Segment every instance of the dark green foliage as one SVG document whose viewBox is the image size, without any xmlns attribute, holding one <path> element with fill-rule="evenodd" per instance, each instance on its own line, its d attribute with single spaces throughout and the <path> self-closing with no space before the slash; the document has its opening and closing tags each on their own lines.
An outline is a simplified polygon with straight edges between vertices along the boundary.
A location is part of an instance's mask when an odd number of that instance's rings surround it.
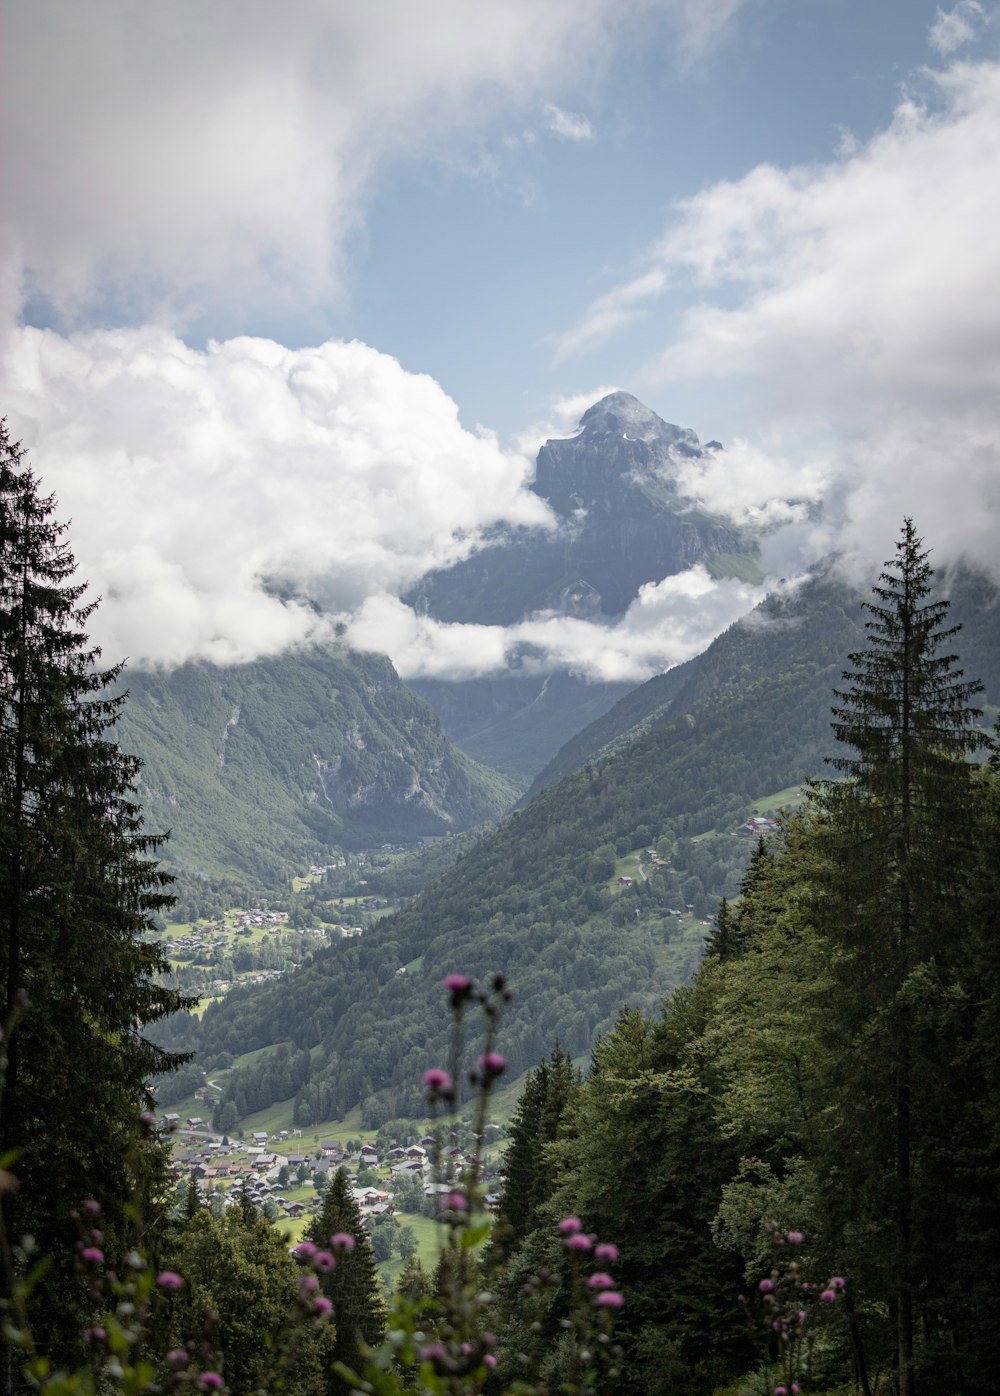
<svg viewBox="0 0 1000 1396">
<path fill-rule="evenodd" d="M 233 1396 L 244 1396 L 282 1386 L 289 1396 L 322 1396 L 325 1387 L 321 1369 L 327 1359 L 325 1335 L 300 1326 L 293 1336 L 287 1331 L 297 1292 L 297 1267 L 288 1252 L 286 1240 L 246 1200 L 231 1207 L 216 1221 L 206 1207 L 191 1208 L 167 1258 L 171 1269 L 181 1274 L 185 1285 L 171 1302 L 158 1339 L 162 1350 L 200 1337 L 218 1353 L 220 1370 Z"/>
<path fill-rule="evenodd" d="M 558 1139 L 563 1118 L 580 1086 L 580 1075 L 567 1055 L 557 1046 L 546 1061 L 529 1073 L 511 1123 L 510 1140 L 504 1155 L 503 1171 L 504 1181 L 496 1211 L 492 1256 L 497 1261 L 518 1247 L 538 1224 L 539 1211 L 552 1195 L 554 1171 L 547 1147 Z"/>
<path fill-rule="evenodd" d="M 847 1276 L 846 1302 L 815 1353 L 816 1378 L 834 1386 L 854 1377 L 862 1393 L 874 1390 L 874 1374 L 894 1367 L 901 1390 L 985 1395 L 995 1388 L 995 1341 L 991 1337 L 1000 1250 L 1000 1109 L 998 981 L 998 770 L 978 770 L 968 757 L 981 742 L 968 701 L 976 694 L 945 650 L 944 608 L 927 598 L 926 560 L 909 524 L 875 595 L 870 650 L 857 650 L 836 714 L 846 781 L 816 786 L 810 807 L 754 852 L 736 906 L 725 906 L 694 988 L 676 994 L 658 1024 L 631 1012 L 599 1046 L 561 1145 L 550 1155 L 552 1203 L 515 1254 L 500 1286 L 509 1303 L 533 1267 L 559 1259 L 550 1234 L 560 1211 L 579 1213 L 586 1228 L 623 1244 L 619 1279 L 627 1302 L 616 1331 L 627 1349 L 626 1382 L 642 1393 L 707 1389 L 730 1378 L 749 1358 L 731 1294 L 769 1269 L 763 1221 L 807 1232 L 809 1274 Z M 516 1350 L 538 1367 L 558 1337 L 558 1302 L 539 1312 L 513 1300 L 504 1371 L 516 1371 Z"/>
<path fill-rule="evenodd" d="M 936 1269 L 931 1234 L 921 1220 L 932 1207 L 920 1142 L 932 1134 L 943 1079 L 932 1025 L 952 991 L 964 915 L 962 869 L 970 864 L 974 826 L 969 755 L 987 741 L 974 725 L 979 712 L 970 705 L 982 686 L 964 680 L 955 655 L 945 652 L 958 627 L 942 628 L 949 603 L 929 600 L 932 574 L 911 520 L 906 519 L 894 560 L 887 563 L 867 609 L 867 647 L 854 655 L 834 712 L 836 734 L 849 750 L 834 763 L 849 779 L 820 787 L 816 797 L 826 815 L 823 845 L 828 867 L 819 922 L 828 936 L 842 947 L 831 1018 L 844 1049 L 839 1059 L 838 1086 L 847 1134 L 860 1169 L 884 1182 L 883 1189 L 864 1189 L 867 1214 L 885 1219 L 881 1242 L 891 1265 L 887 1286 L 898 1322 L 897 1372 L 902 1396 L 914 1391 L 915 1309 L 922 1273 Z"/>
<path fill-rule="evenodd" d="M 146 1027 L 187 1002 L 156 981 L 167 967 L 158 945 L 143 939 L 155 913 L 169 905 L 168 880 L 153 860 L 162 840 L 145 835 L 135 789 L 140 763 L 120 751 L 113 737 L 123 700 L 105 696 L 119 670 L 102 670 L 83 630 L 93 609 L 80 603 L 83 587 L 71 582 L 75 566 L 49 498 L 43 497 L 18 448 L 0 425 L 0 960 L 4 1023 L 10 1027 L 0 1120 L 0 1153 L 13 1158 L 21 1189 L 3 1200 L 7 1236 L 33 1235 L 52 1258 L 47 1341 L 55 1354 L 69 1350 L 82 1296 L 74 1293 L 72 1207 L 90 1196 L 103 1203 L 107 1251 L 112 1254 L 128 1244 L 126 1208 L 134 1189 L 145 1184 L 153 1203 L 163 1161 L 138 1118 L 150 1101 L 145 1082 L 178 1062 L 144 1037 Z"/>
<path fill-rule="evenodd" d="M 372 1245 L 343 1169 L 338 1169 L 324 1193 L 321 1210 L 306 1230 L 305 1237 L 324 1249 L 329 1249 L 332 1236 L 342 1233 L 352 1236 L 355 1242 L 353 1250 L 337 1250 L 335 1268 L 321 1275 L 321 1290 L 333 1303 L 334 1340 L 327 1350 L 325 1389 L 329 1396 L 340 1396 L 351 1389 L 329 1366 L 329 1362 L 341 1362 L 356 1371 L 363 1367 L 363 1347 L 377 1345 L 385 1334 L 386 1304 L 378 1277 Z"/>
</svg>

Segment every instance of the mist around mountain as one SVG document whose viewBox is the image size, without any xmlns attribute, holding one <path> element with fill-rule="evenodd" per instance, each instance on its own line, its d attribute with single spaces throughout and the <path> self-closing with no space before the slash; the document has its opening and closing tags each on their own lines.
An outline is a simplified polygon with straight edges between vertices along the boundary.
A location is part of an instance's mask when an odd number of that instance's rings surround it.
<svg viewBox="0 0 1000 1396">
<path fill-rule="evenodd" d="M 643 587 L 701 563 L 713 577 L 733 577 L 752 582 L 762 581 L 758 542 L 753 534 L 706 512 L 679 491 L 677 476 L 679 463 L 720 448 L 716 442 L 704 448 L 692 431 L 666 422 L 627 392 L 615 392 L 589 407 L 573 437 L 549 440 L 540 448 L 532 490 L 549 506 L 557 525 L 553 530 L 506 530 L 467 560 L 449 569 L 429 573 L 405 598 L 414 609 L 441 621 L 508 625 L 542 612 L 585 620 L 612 620 L 623 615 Z M 590 683 L 570 673 L 533 674 L 531 652 L 526 650 L 505 676 L 457 681 L 416 679 L 410 685 L 439 711 L 450 735 L 466 752 L 527 784 L 573 734 L 596 720 L 631 689 L 632 684 Z"/>
<path fill-rule="evenodd" d="M 598 756 L 606 756 L 628 744 L 659 721 L 682 714 L 703 699 L 707 689 L 728 689 L 735 677 L 726 673 L 726 655 L 732 653 L 724 636 L 719 641 L 694 658 L 630 690 L 600 718 L 570 738 L 534 780 L 518 804 L 524 806 L 541 793 Z M 1000 703 L 1000 590 L 981 572 L 964 565 L 952 569 L 939 579 L 936 594 L 949 601 L 951 621 L 961 630 L 955 640 L 967 673 L 983 683 L 988 707 Z M 731 637 L 757 624 L 756 617 L 766 616 L 776 603 L 773 598 L 728 633 Z M 817 569 L 801 595 L 809 597 L 825 570 Z M 777 666 L 784 662 L 778 653 L 769 655 Z M 830 580 L 836 575 L 830 562 L 825 569 Z M 859 628 L 855 646 L 863 645 L 863 633 Z M 851 594 L 848 588 L 840 586 L 845 601 Z M 859 593 L 855 599 L 859 606 L 863 598 Z"/>
<path fill-rule="evenodd" d="M 171 831 L 162 855 L 183 880 L 224 877 L 242 879 L 251 887 L 282 888 L 312 863 L 327 863 L 334 851 L 367 847 L 387 841 L 413 842 L 494 820 L 510 807 L 516 791 L 502 775 L 480 766 L 450 744 L 435 712 L 401 683 L 389 660 L 329 645 L 227 668 L 191 663 L 168 672 L 130 672 L 125 679 L 130 696 L 118 728 L 121 747 L 141 755 L 144 764 L 139 792 L 149 828 Z"/>
<path fill-rule="evenodd" d="M 459 565 L 428 574 L 406 598 L 412 606 L 440 620 L 508 625 L 540 610 L 582 618 L 622 616 L 644 583 L 655 582 L 702 562 L 713 575 L 760 579 L 757 542 L 744 531 L 699 509 L 677 486 L 677 466 L 682 459 L 706 453 L 693 432 L 668 423 L 628 393 L 618 391 L 600 400 L 584 413 L 575 436 L 548 440 L 539 451 L 532 490 L 550 507 L 558 525 L 554 530 L 509 531 Z"/>
</svg>

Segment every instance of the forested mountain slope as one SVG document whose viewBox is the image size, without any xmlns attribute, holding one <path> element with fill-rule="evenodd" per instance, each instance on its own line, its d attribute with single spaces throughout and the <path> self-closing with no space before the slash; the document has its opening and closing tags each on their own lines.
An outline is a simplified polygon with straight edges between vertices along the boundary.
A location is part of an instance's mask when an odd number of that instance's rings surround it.
<svg viewBox="0 0 1000 1396">
<path fill-rule="evenodd" d="M 235 993 L 206 1011 L 196 1037 L 203 1062 L 279 1042 L 316 1050 L 300 1072 L 262 1085 L 267 1063 L 232 1085 L 248 1108 L 261 1108 L 263 1093 L 291 1084 L 298 1097 L 299 1122 L 331 1117 L 362 1101 L 371 1120 L 421 1108 L 416 1085 L 422 1069 L 444 1052 L 444 1028 L 438 1014 L 439 980 L 455 967 L 478 976 L 502 968 L 518 990 L 505 1030 L 505 1050 L 515 1072 L 541 1061 L 557 1037 L 571 1053 L 587 1052 L 595 1036 L 611 1027 L 624 1002 L 647 1008 L 693 971 L 698 949 L 678 943 L 679 923 L 670 911 L 699 893 L 732 892 L 740 877 L 733 861 L 749 850 L 735 834 L 754 797 L 823 771 L 823 757 L 831 748 L 830 694 L 862 632 L 855 594 L 830 579 L 815 578 L 790 597 L 775 597 L 717 640 L 703 658 L 702 696 L 677 718 L 658 722 L 623 750 L 586 766 L 512 816 L 413 902 L 356 941 L 334 945 L 303 970 L 257 992 Z M 615 885 L 616 858 L 651 844 L 667 852 L 667 865 L 624 890 Z M 195 1041 L 190 1023 L 177 1026 L 172 1045 Z M 692 836 L 723 831 L 693 844 Z"/>
<path fill-rule="evenodd" d="M 121 747 L 142 757 L 144 765 L 140 792 L 149 828 L 173 830 L 164 854 L 181 875 L 242 876 L 255 885 L 286 891 L 289 878 L 315 861 L 324 862 L 333 849 L 363 847 L 389 840 L 405 841 L 466 828 L 504 813 L 515 793 L 505 778 L 474 763 L 450 744 L 434 711 L 402 684 L 388 660 L 330 645 L 227 668 L 190 663 L 168 673 L 131 671 L 126 678 L 130 697 L 118 728 Z"/>
<path fill-rule="evenodd" d="M 533 781 L 520 803 L 524 806 L 540 793 L 593 759 L 619 749 L 655 723 L 693 710 L 710 696 L 739 682 L 742 663 L 738 653 L 742 628 L 736 627 L 702 654 L 628 692 L 600 718 L 573 736 Z M 1000 593 L 988 577 L 961 566 L 939 578 L 934 594 L 949 601 L 951 619 L 962 628 L 957 642 L 965 670 L 984 684 L 987 704 L 1000 704 Z M 735 673 L 728 671 L 734 660 L 738 665 Z M 849 605 L 849 591 L 844 591 L 844 601 Z M 862 632 L 859 628 L 857 642 L 862 643 Z"/>
</svg>

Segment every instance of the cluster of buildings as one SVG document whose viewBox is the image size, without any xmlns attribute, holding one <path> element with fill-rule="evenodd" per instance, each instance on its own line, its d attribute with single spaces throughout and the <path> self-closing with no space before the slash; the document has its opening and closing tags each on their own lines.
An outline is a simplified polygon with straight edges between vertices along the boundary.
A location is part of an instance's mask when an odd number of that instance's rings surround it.
<svg viewBox="0 0 1000 1396">
<path fill-rule="evenodd" d="M 391 1215 L 396 1209 L 391 1181 L 409 1175 L 421 1178 L 425 1198 L 451 1190 L 451 1185 L 435 1181 L 432 1163 L 437 1140 L 428 1134 L 416 1145 L 391 1147 L 381 1155 L 372 1144 L 363 1145 L 358 1151 L 346 1154 L 338 1141 L 323 1142 L 310 1151 L 294 1147 L 299 1132 L 280 1131 L 272 1140 L 265 1131 L 255 1131 L 248 1142 L 227 1142 L 199 1133 L 208 1129 L 202 1117 L 188 1117 L 185 1127 L 176 1114 L 166 1114 L 160 1118 L 165 1129 L 180 1131 L 181 1148 L 174 1156 L 182 1177 L 194 1180 L 205 1197 L 221 1191 L 224 1206 L 235 1205 L 243 1191 L 261 1209 L 271 1202 L 281 1215 L 293 1221 L 311 1209 L 308 1203 L 284 1195 L 344 1167 L 356 1177 L 365 1170 L 389 1169 L 388 1186 L 356 1186 L 351 1189 L 364 1217 Z M 469 1161 L 458 1148 L 451 1148 L 443 1152 L 450 1171 L 460 1174 Z M 273 1148 L 274 1143 L 294 1145 L 287 1151 Z"/>
</svg>

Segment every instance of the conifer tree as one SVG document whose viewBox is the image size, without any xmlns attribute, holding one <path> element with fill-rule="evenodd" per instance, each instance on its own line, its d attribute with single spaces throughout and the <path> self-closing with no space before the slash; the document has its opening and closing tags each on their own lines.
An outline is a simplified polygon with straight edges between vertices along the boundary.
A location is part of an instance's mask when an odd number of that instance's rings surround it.
<svg viewBox="0 0 1000 1396">
<path fill-rule="evenodd" d="M 824 820 L 827 875 L 820 909 L 824 932 L 843 950 L 837 961 L 840 991 L 831 1024 L 840 1041 L 843 1078 L 840 1102 L 857 1167 L 855 1192 L 844 1200 L 845 1214 L 860 1210 L 892 1219 L 890 1301 L 897 1318 L 897 1365 L 900 1396 L 911 1396 L 915 1389 L 915 1294 L 919 1285 L 918 1254 L 926 1268 L 928 1237 L 917 1234 L 917 1114 L 927 1110 L 927 1087 L 918 1067 L 913 1019 L 923 984 L 947 982 L 961 917 L 962 870 L 973 846 L 970 754 L 988 741 L 974 726 L 980 713 L 971 704 L 981 686 L 965 679 L 949 646 L 959 627 L 944 627 L 948 602 L 929 600 L 932 573 L 911 519 L 905 519 L 895 558 L 886 563 L 867 609 L 867 648 L 853 655 L 834 712 L 834 732 L 849 750 L 832 762 L 847 780 L 826 783 L 816 792 Z"/>
<path fill-rule="evenodd" d="M 138 1185 L 150 1182 L 163 1158 L 138 1117 L 150 1104 L 147 1081 L 183 1060 L 148 1042 L 142 1029 L 189 1002 L 156 981 L 169 967 L 150 932 L 153 913 L 169 904 L 165 877 L 153 859 L 159 840 L 144 833 L 134 787 L 140 763 L 118 750 L 112 729 L 124 698 L 106 695 L 119 669 L 101 669 L 84 631 L 94 606 L 81 604 L 84 587 L 72 579 L 76 566 L 50 498 L 43 497 L 19 447 L 0 423 L 0 981 L 4 1023 L 10 1027 L 0 1118 L 0 1154 L 13 1153 L 20 1187 L 2 1201 L 7 1239 L 30 1233 L 50 1257 L 44 1338 L 54 1356 L 67 1353 L 80 1305 L 72 1275 L 74 1230 L 69 1211 L 87 1197 L 101 1202 L 107 1250 L 123 1245 L 126 1207 Z"/>
<path fill-rule="evenodd" d="M 324 1249 L 334 1248 L 335 1266 L 321 1276 L 322 1292 L 333 1302 L 334 1341 L 325 1347 L 330 1362 L 341 1362 L 357 1372 L 364 1368 L 363 1345 L 374 1346 L 384 1337 L 387 1311 L 371 1241 L 343 1169 L 338 1169 L 327 1187 L 320 1212 L 305 1231 L 304 1237 Z M 351 1388 L 330 1368 L 326 1373 L 328 1396 L 344 1396 Z M 351 1237 L 353 1244 L 338 1244 L 334 1237 Z"/>
<path fill-rule="evenodd" d="M 538 1209 L 551 1195 L 553 1170 L 545 1155 L 545 1147 L 558 1137 L 564 1114 L 580 1083 L 580 1076 L 567 1053 L 557 1044 L 549 1058 L 529 1073 L 512 1120 L 510 1138 L 504 1159 L 504 1182 L 496 1212 L 491 1262 L 499 1261 L 519 1246 L 537 1223 Z"/>
</svg>

